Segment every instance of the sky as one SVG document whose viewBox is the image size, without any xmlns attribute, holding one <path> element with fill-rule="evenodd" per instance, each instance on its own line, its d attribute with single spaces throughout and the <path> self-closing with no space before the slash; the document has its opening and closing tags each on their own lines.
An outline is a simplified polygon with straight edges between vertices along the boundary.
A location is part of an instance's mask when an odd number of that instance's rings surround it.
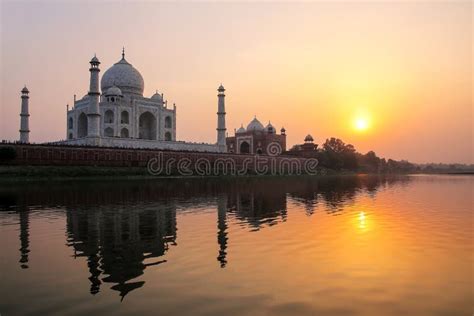
<svg viewBox="0 0 474 316">
<path fill-rule="evenodd" d="M 177 140 L 215 143 L 216 139 L 217 88 L 221 82 L 226 88 L 227 129 L 230 135 L 242 124 L 246 125 L 256 116 L 265 126 L 269 121 L 278 129 L 286 127 L 288 148 L 301 142 L 308 133 L 321 145 L 329 137 L 336 137 L 355 146 L 362 154 L 373 149 L 379 156 L 416 162 L 473 163 L 472 38 L 473 7 L 471 1 L 315 2 L 288 3 L 266 2 L 220 2 L 34 1 L 0 1 L 0 139 L 17 140 L 19 136 L 20 91 L 26 83 L 30 93 L 30 141 L 38 143 L 66 138 L 66 104 L 72 105 L 74 93 L 80 98 L 87 93 L 89 82 L 89 61 L 95 53 L 100 60 L 101 74 L 121 58 L 121 50 L 124 45 L 127 60 L 142 73 L 145 83 L 144 95 L 150 97 L 157 90 L 177 106 Z"/>
</svg>

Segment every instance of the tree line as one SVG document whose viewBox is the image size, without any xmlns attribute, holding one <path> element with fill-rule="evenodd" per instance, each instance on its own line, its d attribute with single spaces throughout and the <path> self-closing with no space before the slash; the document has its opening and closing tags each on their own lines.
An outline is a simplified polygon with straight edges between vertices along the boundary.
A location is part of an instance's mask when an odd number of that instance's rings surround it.
<svg viewBox="0 0 474 316">
<path fill-rule="evenodd" d="M 374 151 L 370 151 L 365 154 L 357 152 L 353 145 L 344 143 L 341 139 L 335 138 L 333 137 L 326 140 L 320 149 L 317 150 L 316 156 L 319 161 L 321 167 L 341 171 L 345 170 L 349 171 L 353 171 L 373 173 L 407 173 L 424 172 L 429 170 L 425 170 L 424 166 L 415 164 L 405 160 L 400 160 L 400 161 L 378 157 Z"/>
</svg>

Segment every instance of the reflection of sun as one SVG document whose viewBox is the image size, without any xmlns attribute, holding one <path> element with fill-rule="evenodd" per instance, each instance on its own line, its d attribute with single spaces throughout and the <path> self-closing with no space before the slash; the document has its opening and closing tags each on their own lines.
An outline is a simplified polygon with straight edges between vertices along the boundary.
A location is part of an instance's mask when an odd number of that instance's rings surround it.
<svg viewBox="0 0 474 316">
<path fill-rule="evenodd" d="M 365 228 L 366 226 L 366 219 L 365 214 L 362 210 L 359 214 L 359 227 L 361 228 Z"/>
<path fill-rule="evenodd" d="M 360 211 L 357 216 L 356 219 L 356 223 L 358 228 L 361 232 L 365 232 L 369 230 L 370 223 L 369 220 L 370 220 L 367 215 L 365 211 Z"/>
</svg>

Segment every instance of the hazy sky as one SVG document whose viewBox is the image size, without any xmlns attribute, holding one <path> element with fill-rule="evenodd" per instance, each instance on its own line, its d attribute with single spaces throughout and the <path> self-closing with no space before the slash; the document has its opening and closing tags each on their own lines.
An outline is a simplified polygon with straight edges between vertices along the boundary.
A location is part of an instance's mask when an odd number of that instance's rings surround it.
<svg viewBox="0 0 474 316">
<path fill-rule="evenodd" d="M 277 129 L 286 127 L 289 145 L 300 143 L 309 132 L 320 145 L 327 137 L 338 137 L 365 153 L 372 149 L 380 156 L 419 162 L 473 162 L 472 134 L 472 5 L 469 1 L 379 2 L 251 3 L 183 3 L 84 1 L 1 1 L 0 138 L 14 140 L 19 138 L 20 90 L 26 83 L 30 91 L 30 140 L 36 142 L 65 139 L 66 103 L 72 104 L 74 93 L 81 97 L 88 91 L 89 61 L 95 52 L 101 63 L 101 74 L 121 57 L 121 48 L 125 46 L 127 60 L 142 73 L 145 81 L 145 96 L 150 96 L 158 89 L 169 102 L 177 105 L 177 136 L 179 140 L 216 142 L 217 87 L 222 82 L 226 88 L 227 127 L 230 134 L 243 123 L 247 125 L 255 114 L 265 124 L 270 120 Z M 369 128 L 362 132 L 354 129 L 354 120 L 360 117 L 368 121 Z"/>
</svg>

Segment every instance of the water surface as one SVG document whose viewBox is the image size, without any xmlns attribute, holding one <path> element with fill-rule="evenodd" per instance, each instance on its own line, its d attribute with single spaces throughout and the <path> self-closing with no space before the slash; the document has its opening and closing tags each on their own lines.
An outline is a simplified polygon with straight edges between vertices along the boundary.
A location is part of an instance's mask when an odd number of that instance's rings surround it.
<svg viewBox="0 0 474 316">
<path fill-rule="evenodd" d="M 0 312 L 1 316 L 34 314 L 43 315 L 125 314 L 156 315 L 473 315 L 473 176 L 409 176 L 399 177 L 345 176 L 347 177 L 307 178 L 184 179 L 137 181 L 66 182 L 53 184 L 0 185 Z"/>
</svg>

